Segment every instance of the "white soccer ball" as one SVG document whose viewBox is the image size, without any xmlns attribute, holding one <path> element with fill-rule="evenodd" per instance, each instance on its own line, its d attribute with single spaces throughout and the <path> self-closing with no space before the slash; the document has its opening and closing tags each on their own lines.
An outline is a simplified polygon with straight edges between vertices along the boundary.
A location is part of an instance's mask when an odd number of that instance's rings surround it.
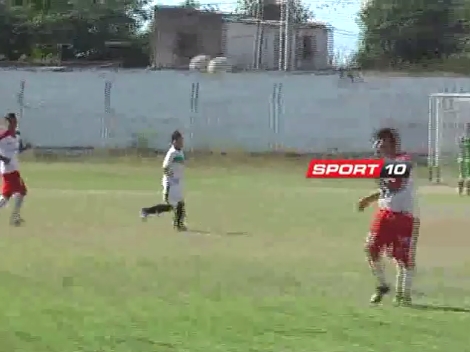
<svg viewBox="0 0 470 352">
<path fill-rule="evenodd" d="M 210 61 L 210 57 L 206 55 L 197 55 L 191 59 L 189 66 L 189 70 L 193 71 L 206 72 L 207 70 L 208 65 Z"/>
</svg>

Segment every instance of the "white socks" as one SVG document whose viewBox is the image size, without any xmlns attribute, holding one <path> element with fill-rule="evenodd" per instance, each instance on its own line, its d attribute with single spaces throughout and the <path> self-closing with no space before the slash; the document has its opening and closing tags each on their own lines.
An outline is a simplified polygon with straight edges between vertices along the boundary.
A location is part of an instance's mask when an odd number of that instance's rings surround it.
<svg viewBox="0 0 470 352">
<path fill-rule="evenodd" d="M 414 270 L 412 269 L 405 269 L 404 282 L 404 291 L 403 291 L 405 296 L 411 296 L 412 283 L 413 279 Z"/>
<path fill-rule="evenodd" d="M 24 200 L 24 196 L 18 193 L 17 193 L 12 196 L 14 202 L 13 209 L 11 217 L 12 220 L 16 221 L 20 219 L 20 211 Z M 5 207 L 8 203 L 9 199 L 2 196 L 0 196 L 0 208 L 1 208 Z"/>
<path fill-rule="evenodd" d="M 406 270 L 404 266 L 400 264 L 397 264 L 397 268 L 396 283 L 395 288 L 396 286 L 396 294 L 400 295 L 404 295 L 405 280 Z"/>
<path fill-rule="evenodd" d="M 2 196 L 0 196 L 0 208 L 1 208 L 7 205 L 7 204 L 9 200 L 9 199 Z"/>
<path fill-rule="evenodd" d="M 20 210 L 23 203 L 24 198 L 25 197 L 21 195 L 17 193 L 18 194 L 14 194 L 12 197 L 14 201 L 14 206 L 12 214 L 12 220 L 18 220 L 20 217 Z"/>
<path fill-rule="evenodd" d="M 25 197 L 17 193 L 12 196 L 14 200 L 14 211 L 20 212 L 19 211 L 23 203 L 24 198 Z"/>
<path fill-rule="evenodd" d="M 414 270 L 412 269 L 407 269 L 403 264 L 397 265 L 396 288 L 396 293 L 403 296 L 410 296 L 411 294 Z M 378 282 L 379 286 L 383 286 L 387 285 L 386 277 L 385 275 L 384 264 L 382 260 L 378 260 L 371 265 L 371 269 Z"/>
<path fill-rule="evenodd" d="M 398 295 L 405 296 L 411 296 L 412 283 L 413 279 L 414 270 L 405 268 L 405 266 L 401 264 L 397 264 L 396 288 L 396 292 Z"/>
<path fill-rule="evenodd" d="M 385 268 L 382 259 L 378 259 L 378 260 L 371 263 L 371 269 L 373 274 L 376 278 L 377 279 L 380 286 L 384 286 L 387 285 L 385 274 Z"/>
</svg>

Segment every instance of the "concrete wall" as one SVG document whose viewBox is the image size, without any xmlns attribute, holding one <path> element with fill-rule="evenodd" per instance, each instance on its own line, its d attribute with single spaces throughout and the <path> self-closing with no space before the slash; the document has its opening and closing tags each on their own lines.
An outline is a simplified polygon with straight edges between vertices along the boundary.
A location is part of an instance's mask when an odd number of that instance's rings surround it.
<svg viewBox="0 0 470 352">
<path fill-rule="evenodd" d="M 291 55 L 291 69 L 310 70 L 320 70 L 329 68 L 328 59 L 328 36 L 325 28 L 320 27 L 318 28 L 303 28 L 292 32 L 290 41 Z M 254 67 L 254 52 L 256 43 L 257 25 L 254 23 L 238 22 L 227 22 L 224 26 L 226 35 L 225 54 L 230 60 L 233 65 L 242 69 L 249 69 Z M 279 56 L 279 26 L 267 24 L 262 26 L 263 36 L 263 40 L 261 50 L 262 55 L 261 62 L 261 68 L 272 70 L 278 68 Z M 314 43 L 314 52 L 311 59 L 303 60 L 299 49 L 302 44 L 302 36 L 309 36 L 313 37 Z"/>
<path fill-rule="evenodd" d="M 64 146 L 85 145 L 115 147 L 126 147 L 132 144 L 138 136 L 147 136 L 151 147 L 162 149 L 167 147 L 169 134 L 177 127 L 187 134 L 187 148 L 229 150 L 269 151 L 276 145 L 283 149 L 301 152 L 323 152 L 334 149 L 359 152 L 370 150 L 370 136 L 374 129 L 388 124 L 398 128 L 402 134 L 404 148 L 413 152 L 426 152 L 428 140 L 428 94 L 446 90 L 470 92 L 470 78 L 456 78 L 366 77 L 365 83 L 351 83 L 336 76 L 294 75 L 261 73 L 202 75 L 168 71 L 151 72 L 147 71 L 99 72 L 88 71 L 63 73 L 12 71 L 0 71 L 0 105 L 4 111 L 20 111 L 18 96 L 21 79 L 26 81 L 23 116 L 20 121 L 23 136 L 35 145 Z M 455 139 L 461 131 L 462 122 L 470 122 L 470 104 L 460 104 L 457 113 L 449 112 L 443 115 L 446 122 L 441 131 L 443 152 L 456 152 Z M 106 106 L 104 87 L 107 80 L 112 82 L 110 106 Z M 193 94 L 196 82 L 200 82 L 198 100 Z"/>
<path fill-rule="evenodd" d="M 320 27 L 318 28 L 306 28 L 298 30 L 297 34 L 294 38 L 294 52 L 295 48 L 300 49 L 302 45 L 302 36 L 311 36 L 313 40 L 313 58 L 303 60 L 300 52 L 297 53 L 295 63 L 295 67 L 300 70 L 321 70 L 331 68 L 328 61 L 329 55 L 328 51 L 329 39 L 327 28 Z"/>
<path fill-rule="evenodd" d="M 188 67 L 191 57 L 182 57 L 177 55 L 176 45 L 178 32 L 185 33 L 193 33 L 197 35 L 197 45 L 198 49 L 192 56 L 203 54 L 213 57 L 220 55 L 222 51 L 222 27 L 223 23 L 221 14 L 207 12 L 203 12 L 177 7 L 158 7 L 155 12 L 155 35 L 153 45 L 154 50 L 153 61 L 153 65 L 157 67 L 172 68 Z"/>
<path fill-rule="evenodd" d="M 256 38 L 256 25 L 254 25 L 236 22 L 228 22 L 224 24 L 225 35 L 226 41 L 225 40 L 224 54 L 235 68 L 242 69 L 251 69 L 254 65 L 254 54 Z"/>
</svg>

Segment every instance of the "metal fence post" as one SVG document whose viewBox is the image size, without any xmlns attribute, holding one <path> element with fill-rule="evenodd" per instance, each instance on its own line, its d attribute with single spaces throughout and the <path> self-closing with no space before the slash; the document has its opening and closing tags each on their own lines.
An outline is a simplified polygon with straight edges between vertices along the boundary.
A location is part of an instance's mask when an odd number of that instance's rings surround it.
<svg viewBox="0 0 470 352">
<path fill-rule="evenodd" d="M 268 119 L 269 135 L 268 148 L 270 151 L 274 149 L 274 143 L 275 145 L 274 136 L 274 130 L 276 110 L 276 97 L 277 83 L 274 83 L 271 94 L 269 108 L 269 121 Z"/>
<path fill-rule="evenodd" d="M 276 142 L 275 151 L 279 151 L 279 149 L 283 148 L 283 142 L 281 139 L 281 122 L 283 106 L 283 83 L 279 83 L 277 89 L 277 94 L 276 103 L 277 111 L 275 123 L 275 128 Z"/>
<path fill-rule="evenodd" d="M 194 130 L 197 123 L 196 118 L 197 115 L 199 111 L 199 97 L 200 83 L 198 82 L 194 82 L 191 84 L 190 107 L 190 121 L 189 130 L 190 128 L 189 135 L 190 143 L 191 147 L 191 151 L 194 151 Z"/>
<path fill-rule="evenodd" d="M 20 83 L 20 89 L 18 94 L 17 95 L 17 100 L 19 107 L 19 119 L 21 122 L 24 116 L 24 106 L 25 88 L 25 80 L 22 80 Z"/>
<path fill-rule="evenodd" d="M 109 134 L 108 125 L 110 123 L 112 110 L 111 107 L 111 97 L 112 81 L 106 81 L 104 88 L 104 115 L 101 121 L 101 130 L 100 137 L 102 140 L 102 147 L 107 147 L 108 143 Z"/>
<path fill-rule="evenodd" d="M 272 149 L 273 151 L 277 151 L 279 147 L 280 143 L 279 139 L 280 127 L 280 118 L 282 106 L 282 95 L 283 83 L 274 83 L 271 96 L 271 104 L 269 124 L 271 131 L 271 135 L 272 137 L 270 141 L 269 149 Z"/>
</svg>

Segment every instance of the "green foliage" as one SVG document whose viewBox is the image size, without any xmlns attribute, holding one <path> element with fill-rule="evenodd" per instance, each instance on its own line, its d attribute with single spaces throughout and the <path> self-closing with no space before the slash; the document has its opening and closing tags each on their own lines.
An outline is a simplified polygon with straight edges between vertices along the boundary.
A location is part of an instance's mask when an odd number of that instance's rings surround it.
<svg viewBox="0 0 470 352">
<path fill-rule="evenodd" d="M 190 8 L 202 11 L 213 12 L 219 12 L 220 10 L 218 6 L 214 4 L 201 4 L 199 1 L 195 0 L 185 0 L 179 5 L 182 7 L 186 8 Z"/>
<path fill-rule="evenodd" d="M 148 35 L 143 35 L 139 30 L 144 22 L 150 19 L 150 11 L 143 10 L 148 4 L 148 0 L 108 0 L 102 4 L 96 3 L 92 0 L 75 0 L 66 2 L 61 0 L 32 0 L 28 6 L 8 8 L 0 4 L 0 53 L 6 56 L 10 60 L 16 60 L 23 54 L 29 57 L 44 56 L 37 51 L 46 51 L 46 54 L 58 55 L 63 44 L 67 44 L 68 51 L 64 58 L 64 53 L 59 54 L 64 59 L 87 58 L 95 60 L 109 60 L 110 51 L 105 44 L 110 41 L 130 43 L 129 50 L 136 50 L 139 56 L 146 55 L 148 64 L 148 52 L 149 44 L 142 41 L 150 39 Z"/>
<path fill-rule="evenodd" d="M 358 21 L 363 30 L 361 44 L 356 60 L 364 68 L 400 67 L 426 65 L 446 60 L 451 57 L 462 55 L 465 51 L 466 33 L 469 27 L 470 11 L 469 3 L 461 0 L 372 0 L 359 12 Z"/>
</svg>

